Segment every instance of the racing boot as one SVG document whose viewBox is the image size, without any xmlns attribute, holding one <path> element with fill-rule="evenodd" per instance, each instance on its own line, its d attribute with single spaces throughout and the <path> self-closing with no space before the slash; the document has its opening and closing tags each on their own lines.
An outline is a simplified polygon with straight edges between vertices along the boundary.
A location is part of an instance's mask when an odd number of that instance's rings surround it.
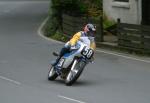
<svg viewBox="0 0 150 103">
<path fill-rule="evenodd" d="M 56 66 L 61 58 L 62 57 L 58 56 L 55 61 L 54 60 L 51 64 L 52 66 Z"/>
<path fill-rule="evenodd" d="M 60 76 L 62 72 L 61 69 L 61 67 L 58 67 L 56 64 L 55 68 L 54 68 L 58 76 Z"/>
<path fill-rule="evenodd" d="M 51 62 L 52 66 L 56 66 L 61 58 L 65 53 L 69 52 L 70 48 L 68 47 L 63 47 L 60 52 L 59 54 L 54 52 L 53 55 L 57 56 L 56 60 L 54 60 L 56 61 L 52 63 Z"/>
</svg>

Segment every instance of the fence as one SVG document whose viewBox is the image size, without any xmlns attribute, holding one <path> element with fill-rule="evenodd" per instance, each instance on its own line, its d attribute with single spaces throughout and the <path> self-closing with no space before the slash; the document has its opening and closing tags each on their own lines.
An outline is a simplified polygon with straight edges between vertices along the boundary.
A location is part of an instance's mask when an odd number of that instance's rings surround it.
<svg viewBox="0 0 150 103">
<path fill-rule="evenodd" d="M 103 41 L 103 33 L 102 18 L 98 19 L 100 20 L 95 20 L 91 18 L 83 17 L 75 17 L 64 14 L 63 14 L 62 18 L 63 20 L 63 24 L 62 22 L 63 26 L 63 31 L 66 36 L 70 37 L 74 34 L 79 31 L 82 31 L 85 24 L 86 25 L 88 23 L 92 23 L 96 25 L 97 26 L 96 41 Z"/>
<path fill-rule="evenodd" d="M 138 25 L 130 24 L 120 23 L 119 21 L 118 26 L 118 33 L 117 31 L 118 37 L 118 46 L 124 47 L 128 49 L 139 51 L 145 53 L 150 53 L 150 26 Z"/>
</svg>

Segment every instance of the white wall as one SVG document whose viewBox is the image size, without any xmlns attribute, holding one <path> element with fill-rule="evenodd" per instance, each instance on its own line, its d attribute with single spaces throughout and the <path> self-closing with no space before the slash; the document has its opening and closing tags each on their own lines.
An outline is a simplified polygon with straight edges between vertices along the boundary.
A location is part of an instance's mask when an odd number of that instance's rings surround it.
<svg viewBox="0 0 150 103">
<path fill-rule="evenodd" d="M 121 22 L 125 23 L 136 24 L 140 24 L 141 22 L 141 0 L 129 0 L 129 2 L 116 2 L 113 0 L 103 0 L 103 9 L 105 13 L 109 18 L 114 20 L 117 21 L 117 18 L 121 18 Z"/>
</svg>

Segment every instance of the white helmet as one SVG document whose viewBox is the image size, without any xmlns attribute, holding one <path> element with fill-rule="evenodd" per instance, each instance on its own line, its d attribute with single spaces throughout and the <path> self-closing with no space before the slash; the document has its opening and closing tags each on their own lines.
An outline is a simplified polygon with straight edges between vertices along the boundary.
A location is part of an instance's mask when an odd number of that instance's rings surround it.
<svg viewBox="0 0 150 103">
<path fill-rule="evenodd" d="M 95 36 L 94 35 L 96 31 L 96 26 L 94 26 L 94 25 L 89 23 L 89 24 L 86 25 L 84 29 L 85 32 L 91 36 Z"/>
<path fill-rule="evenodd" d="M 88 24 L 86 25 L 88 30 L 88 31 L 92 31 L 95 32 L 96 30 L 96 26 L 95 26 L 92 24 Z"/>
</svg>

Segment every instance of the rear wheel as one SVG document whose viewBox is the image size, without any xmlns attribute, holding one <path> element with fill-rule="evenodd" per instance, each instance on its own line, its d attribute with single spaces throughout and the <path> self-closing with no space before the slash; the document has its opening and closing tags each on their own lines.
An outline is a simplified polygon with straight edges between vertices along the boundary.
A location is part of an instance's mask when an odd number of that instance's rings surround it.
<svg viewBox="0 0 150 103">
<path fill-rule="evenodd" d="M 86 64 L 87 63 L 80 61 L 82 62 L 78 62 L 75 66 L 73 70 L 70 70 L 70 71 L 67 77 L 65 82 L 67 86 L 70 86 L 78 79 L 82 72 Z"/>
<path fill-rule="evenodd" d="M 51 66 L 48 73 L 48 80 L 51 80 L 52 81 L 56 79 L 58 75 L 57 74 L 55 70 L 54 71 L 54 66 Z"/>
</svg>

